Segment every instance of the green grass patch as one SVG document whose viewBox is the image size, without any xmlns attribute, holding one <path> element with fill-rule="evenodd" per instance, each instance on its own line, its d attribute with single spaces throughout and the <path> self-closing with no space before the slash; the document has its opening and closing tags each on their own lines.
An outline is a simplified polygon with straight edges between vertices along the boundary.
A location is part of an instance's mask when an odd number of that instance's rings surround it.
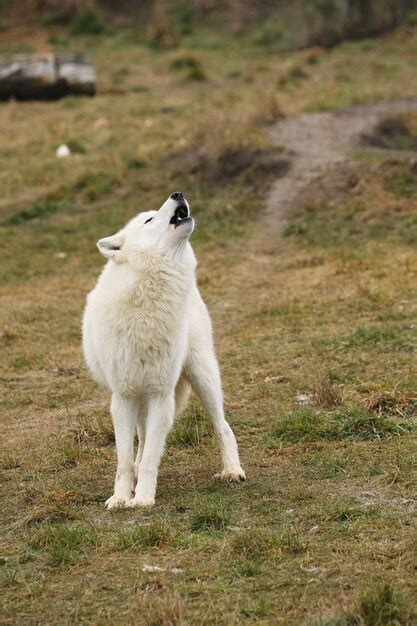
<svg viewBox="0 0 417 626">
<path fill-rule="evenodd" d="M 326 200 L 307 203 L 284 229 L 282 233 L 283 237 L 291 237 L 324 249 L 347 244 L 361 246 L 372 240 L 402 239 L 414 244 L 417 237 L 417 226 L 415 213 L 409 211 L 393 210 L 385 211 L 375 207 L 370 210 L 375 198 L 366 198 L 359 194 L 355 197 L 345 193 L 337 204 L 328 204 Z M 381 194 L 385 195 L 387 191 L 393 194 L 398 200 L 411 199 L 417 196 L 417 173 L 407 165 L 395 167 L 386 162 L 381 171 Z M 355 186 L 359 181 L 353 176 L 350 180 L 346 178 L 345 185 L 348 190 L 351 185 Z M 386 201 L 379 200 L 383 207 Z"/>
<path fill-rule="evenodd" d="M 219 531 L 223 530 L 232 523 L 229 516 L 221 505 L 218 506 L 214 505 L 210 507 L 205 507 L 193 511 L 190 517 L 190 530 L 193 532 L 206 532 Z"/>
<path fill-rule="evenodd" d="M 64 468 L 70 468 L 75 467 L 84 459 L 89 457 L 89 450 L 84 446 L 74 443 L 76 444 L 65 444 L 57 446 L 56 451 L 54 455 L 54 460 L 57 466 Z"/>
<path fill-rule="evenodd" d="M 263 571 L 259 564 L 254 563 L 250 560 L 244 560 L 240 562 L 235 566 L 235 572 L 238 577 L 249 578 L 254 578 L 258 577 L 262 575 Z"/>
<path fill-rule="evenodd" d="M 395 353 L 411 353 L 415 352 L 417 344 L 417 330 L 411 326 L 375 325 L 377 326 L 365 326 L 357 328 L 353 333 L 342 338 L 333 340 L 330 344 L 330 348 L 343 351 L 347 350 L 358 349 L 376 350 Z"/>
<path fill-rule="evenodd" d="M 99 535 L 93 527 L 87 526 L 50 525 L 48 524 L 37 529 L 29 542 L 30 547 L 35 550 L 46 553 L 47 563 L 53 567 L 60 567 L 76 563 L 85 556 L 87 552 L 99 546 L 101 544 Z"/>
<path fill-rule="evenodd" d="M 85 145 L 80 141 L 76 139 L 69 139 L 69 140 L 65 142 L 69 149 L 71 153 L 76 154 L 86 154 L 87 151 Z"/>
<path fill-rule="evenodd" d="M 352 502 L 350 503 L 341 498 L 334 498 L 336 499 L 331 499 L 324 504 L 320 516 L 328 522 L 349 522 L 358 519 L 374 519 L 379 517 L 380 513 L 377 508 L 368 506 L 366 507 L 359 507 L 356 503 Z"/>
<path fill-rule="evenodd" d="M 49 197 L 38 201 L 37 201 L 12 215 L 6 222 L 7 225 L 14 226 L 35 219 L 42 219 L 61 211 L 65 211 L 70 208 L 70 201 L 67 197 L 59 198 Z"/>
<path fill-rule="evenodd" d="M 200 62 L 194 57 L 190 55 L 184 55 L 178 57 L 171 61 L 170 65 L 170 69 L 176 71 L 187 70 L 196 68 L 200 67 Z"/>
<path fill-rule="evenodd" d="M 257 46 L 263 47 L 270 52 L 283 50 L 287 42 L 283 32 L 283 25 L 276 20 L 272 20 L 270 21 L 266 21 L 259 25 L 252 36 L 252 42 Z"/>
<path fill-rule="evenodd" d="M 390 436 L 397 436 L 405 434 L 411 430 L 412 425 L 404 420 L 395 420 L 386 416 L 371 413 L 360 407 L 354 406 L 345 406 L 332 412 L 322 411 L 310 406 L 302 406 L 288 413 L 274 422 L 271 431 L 266 440 L 268 445 L 282 443 L 301 443 L 317 441 L 361 440 L 381 439 Z"/>
<path fill-rule="evenodd" d="M 127 167 L 134 170 L 146 168 L 148 163 L 144 160 L 139 158 L 129 158 L 127 161 Z"/>
<path fill-rule="evenodd" d="M 193 402 L 187 409 L 178 419 L 173 430 L 170 434 L 168 440 L 168 444 L 178 448 L 197 447 L 202 445 L 205 441 L 210 440 L 210 435 L 213 430 L 205 413 L 197 402 Z"/>
<path fill-rule="evenodd" d="M 417 172 L 403 168 L 396 170 L 387 176 L 384 185 L 385 189 L 398 198 L 406 198 L 408 199 L 414 197 L 417 193 Z"/>
<path fill-rule="evenodd" d="M 88 415 L 83 412 L 74 422 L 68 432 L 68 438 L 74 441 L 78 444 L 100 446 L 105 447 L 114 444 L 115 440 L 114 430 L 111 418 L 105 413 L 100 413 L 97 415 Z"/>
<path fill-rule="evenodd" d="M 97 171 L 99 172 L 88 173 L 80 177 L 78 181 L 73 185 L 72 190 L 75 194 L 82 192 L 82 198 L 89 202 L 93 202 L 101 197 L 114 191 L 119 183 L 117 178 L 108 174 L 109 173 Z"/>
<path fill-rule="evenodd" d="M 308 73 L 299 65 L 295 65 L 290 68 L 286 74 L 279 79 L 277 87 L 284 88 L 292 85 L 297 86 L 300 82 L 308 77 Z"/>
<path fill-rule="evenodd" d="M 316 626 L 412 626 L 415 622 L 416 615 L 411 601 L 408 597 L 401 593 L 389 583 L 378 583 L 361 596 L 355 604 L 357 604 L 343 616 L 319 620 Z"/>
<path fill-rule="evenodd" d="M 203 81 L 207 79 L 206 73 L 204 71 L 200 61 L 194 57 L 190 55 L 186 55 L 184 56 L 178 57 L 172 61 L 170 65 L 170 69 L 176 71 L 184 71 L 184 79 L 192 81 Z"/>
<path fill-rule="evenodd" d="M 163 524 L 156 523 L 144 525 L 136 525 L 124 529 L 115 534 L 113 539 L 114 543 L 114 547 L 116 551 L 122 551 L 134 548 L 153 548 L 168 544 L 172 539 L 173 535 L 169 528 Z"/>
<path fill-rule="evenodd" d="M 259 561 L 279 559 L 283 557 L 300 555 L 306 551 L 307 547 L 305 542 L 297 531 L 293 529 L 287 530 L 272 531 L 268 529 L 257 529 L 238 533 L 233 539 L 232 544 L 232 550 L 237 554 L 251 562 L 257 563 Z"/>
</svg>

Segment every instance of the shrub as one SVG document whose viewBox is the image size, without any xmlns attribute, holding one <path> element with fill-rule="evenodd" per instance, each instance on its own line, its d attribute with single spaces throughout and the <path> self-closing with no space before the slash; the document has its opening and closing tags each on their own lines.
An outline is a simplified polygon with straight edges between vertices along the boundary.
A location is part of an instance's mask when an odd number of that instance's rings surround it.
<svg viewBox="0 0 417 626">
<path fill-rule="evenodd" d="M 71 20 L 71 12 L 67 10 L 63 9 L 64 10 L 60 10 L 53 12 L 48 12 L 42 20 L 42 25 L 47 27 L 59 25 L 67 25 Z"/>
<path fill-rule="evenodd" d="M 75 19 L 70 29 L 70 34 L 75 36 L 88 35 L 99 35 L 108 32 L 108 29 L 102 15 L 93 9 L 87 9 Z"/>
</svg>

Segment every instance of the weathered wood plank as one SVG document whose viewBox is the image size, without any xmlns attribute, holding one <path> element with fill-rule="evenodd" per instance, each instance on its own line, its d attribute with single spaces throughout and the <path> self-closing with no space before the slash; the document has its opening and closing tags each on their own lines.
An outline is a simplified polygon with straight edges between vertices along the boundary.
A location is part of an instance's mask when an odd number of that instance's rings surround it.
<svg viewBox="0 0 417 626">
<path fill-rule="evenodd" d="M 57 99 L 71 94 L 91 96 L 95 95 L 95 72 L 93 66 L 81 55 L 61 55 L 46 54 L 42 55 L 18 55 L 0 60 L 0 100 L 6 100 L 13 98 L 20 100 L 39 100 Z"/>
</svg>

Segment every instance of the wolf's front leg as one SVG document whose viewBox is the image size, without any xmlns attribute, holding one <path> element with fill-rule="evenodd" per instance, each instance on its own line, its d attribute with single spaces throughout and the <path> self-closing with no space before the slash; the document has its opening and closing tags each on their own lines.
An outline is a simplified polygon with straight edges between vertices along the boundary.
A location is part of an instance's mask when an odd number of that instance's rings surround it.
<svg viewBox="0 0 417 626">
<path fill-rule="evenodd" d="M 111 411 L 115 433 L 117 457 L 117 469 L 114 487 L 114 493 L 106 502 L 106 508 L 110 509 L 126 505 L 132 496 L 134 485 L 134 440 L 137 417 L 138 406 L 137 401 L 129 397 L 117 394 L 113 394 L 111 402 Z"/>
<path fill-rule="evenodd" d="M 132 507 L 141 506 L 149 506 L 154 505 L 158 470 L 161 458 L 164 450 L 166 438 L 173 424 L 175 404 L 174 395 L 174 390 L 170 395 L 165 397 L 159 396 L 153 397 L 149 400 L 148 413 L 146 424 L 146 436 L 141 460 L 138 469 L 138 479 L 134 497 L 129 501 L 128 506 Z"/>
</svg>

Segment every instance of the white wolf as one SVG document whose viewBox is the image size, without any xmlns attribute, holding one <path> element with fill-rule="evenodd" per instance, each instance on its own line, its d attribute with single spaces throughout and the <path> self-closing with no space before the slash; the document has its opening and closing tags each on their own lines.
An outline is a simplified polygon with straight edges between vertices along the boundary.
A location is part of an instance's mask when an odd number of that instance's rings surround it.
<svg viewBox="0 0 417 626">
<path fill-rule="evenodd" d="M 115 235 L 98 241 L 99 251 L 109 260 L 102 272 L 95 287 L 88 296 L 83 321 L 83 346 L 86 361 L 95 379 L 112 391 L 111 410 L 115 432 L 117 455 L 117 470 L 113 494 L 106 502 L 107 508 L 145 506 L 154 505 L 158 469 L 163 452 L 166 438 L 173 424 L 174 416 L 184 409 L 192 387 L 212 420 L 221 445 L 223 468 L 220 476 L 227 481 L 237 482 L 246 479 L 240 464 L 235 436 L 224 416 L 220 374 L 214 350 L 210 317 L 198 290 L 195 274 L 196 260 L 188 239 L 195 227 L 188 203 L 180 192 L 174 192 L 159 210 L 140 213 Z M 136 458 L 134 462 L 134 442 L 136 429 L 139 441 Z"/>
</svg>

